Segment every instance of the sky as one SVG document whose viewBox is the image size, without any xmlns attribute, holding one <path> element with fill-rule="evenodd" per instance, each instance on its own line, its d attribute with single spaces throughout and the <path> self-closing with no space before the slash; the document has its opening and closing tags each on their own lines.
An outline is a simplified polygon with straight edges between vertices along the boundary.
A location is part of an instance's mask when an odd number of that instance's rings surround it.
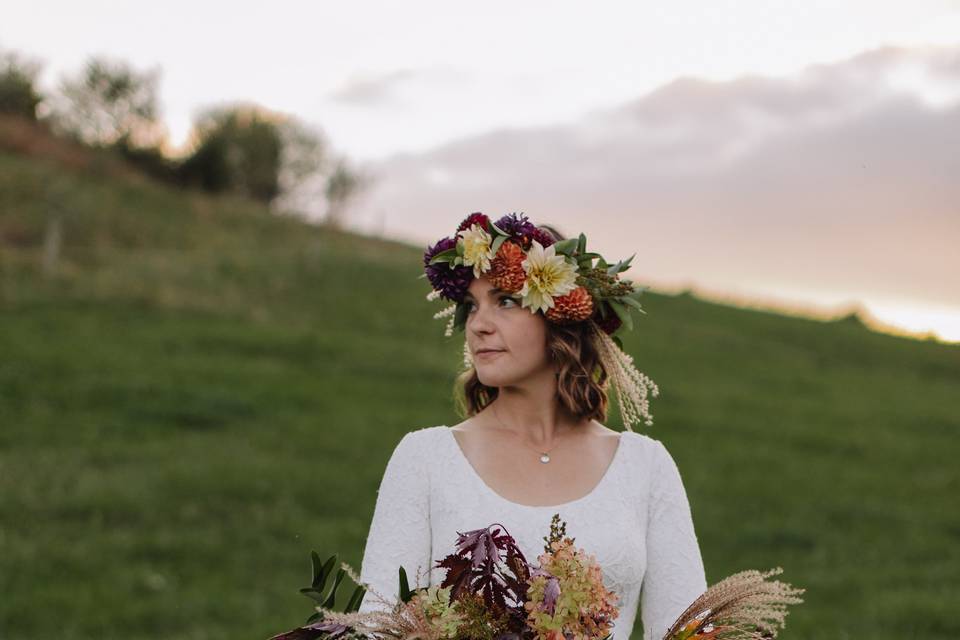
<svg viewBox="0 0 960 640">
<path fill-rule="evenodd" d="M 477 210 L 496 216 L 515 211 L 589 237 L 592 249 L 615 258 L 637 253 L 630 275 L 663 290 L 690 289 L 704 297 L 828 316 L 857 307 L 875 321 L 960 342 L 960 264 L 953 249 L 960 237 L 957 149 L 960 116 L 960 2 L 774 2 L 770 1 L 574 2 L 286 2 L 38 2 L 5 6 L 0 26 L 0 49 L 16 50 L 45 63 L 40 85 L 49 89 L 93 54 L 126 60 L 140 70 L 159 69 L 162 111 L 174 149 L 185 142 L 192 119 L 201 108 L 244 99 L 296 116 L 322 131 L 332 147 L 378 180 L 354 205 L 348 224 L 356 230 L 424 244 L 453 231 L 462 216 Z"/>
</svg>

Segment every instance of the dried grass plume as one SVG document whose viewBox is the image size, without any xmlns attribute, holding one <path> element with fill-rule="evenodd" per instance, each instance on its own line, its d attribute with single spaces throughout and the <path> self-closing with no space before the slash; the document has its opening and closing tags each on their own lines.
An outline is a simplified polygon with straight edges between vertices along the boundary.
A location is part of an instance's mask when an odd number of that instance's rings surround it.
<svg viewBox="0 0 960 640">
<path fill-rule="evenodd" d="M 664 640 L 676 637 L 684 638 L 738 640 L 766 640 L 776 637 L 779 628 L 784 628 L 788 604 L 803 603 L 797 596 L 805 591 L 780 581 L 766 582 L 767 577 L 782 573 L 782 568 L 778 567 L 765 572 L 747 570 L 732 575 L 711 586 L 686 609 L 666 632 Z"/>
</svg>

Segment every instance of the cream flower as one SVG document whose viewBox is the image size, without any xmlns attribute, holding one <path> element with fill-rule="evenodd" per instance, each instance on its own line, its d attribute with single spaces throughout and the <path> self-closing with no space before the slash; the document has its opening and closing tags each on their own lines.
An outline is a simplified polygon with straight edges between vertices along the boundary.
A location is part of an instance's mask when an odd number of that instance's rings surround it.
<svg viewBox="0 0 960 640">
<path fill-rule="evenodd" d="M 480 225 L 475 223 L 468 229 L 462 231 L 458 240 L 463 245 L 463 265 L 474 267 L 474 276 L 479 278 L 483 273 L 489 270 L 494 255 L 491 248 L 492 237 Z"/>
<path fill-rule="evenodd" d="M 526 273 L 524 285 L 520 292 L 523 307 L 530 307 L 532 312 L 539 310 L 544 312 L 555 305 L 553 298 L 561 296 L 576 288 L 577 266 L 567 260 L 564 255 L 557 255 L 553 244 L 545 249 L 537 240 L 533 240 L 531 246 L 526 254 L 526 259 L 521 263 Z"/>
</svg>

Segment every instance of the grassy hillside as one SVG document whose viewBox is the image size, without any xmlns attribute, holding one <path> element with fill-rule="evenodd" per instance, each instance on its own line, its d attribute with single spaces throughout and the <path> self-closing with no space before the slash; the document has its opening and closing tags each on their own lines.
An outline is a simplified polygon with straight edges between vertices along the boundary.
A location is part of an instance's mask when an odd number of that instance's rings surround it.
<svg viewBox="0 0 960 640">
<path fill-rule="evenodd" d="M 304 621 L 311 603 L 296 591 L 309 581 L 309 551 L 335 552 L 358 569 L 380 477 L 391 450 L 406 430 L 457 421 L 449 396 L 463 343 L 444 338 L 421 274 L 421 248 L 337 233 L 271 214 L 250 203 L 179 193 L 147 183 L 66 171 L 38 160 L 0 154 L 0 564 L 0 637 L 5 639 L 76 638 L 262 639 Z M 782 578 L 808 590 L 780 637 L 798 639 L 960 637 L 955 607 L 960 590 L 960 513 L 955 506 L 958 491 L 960 348 L 872 333 L 854 322 L 824 323 L 649 293 L 639 330 L 625 338 L 628 349 L 663 392 L 651 405 L 657 424 L 647 432 L 664 442 L 679 464 L 690 497 L 710 583 L 741 569 L 783 566 Z M 55 274 L 41 272 L 45 219 L 62 215 L 62 258 Z"/>
</svg>

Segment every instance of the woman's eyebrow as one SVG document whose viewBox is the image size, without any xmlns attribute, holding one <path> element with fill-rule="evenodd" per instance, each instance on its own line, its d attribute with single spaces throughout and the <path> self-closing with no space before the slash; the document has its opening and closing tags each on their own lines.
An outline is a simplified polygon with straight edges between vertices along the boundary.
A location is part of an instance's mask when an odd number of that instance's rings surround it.
<svg viewBox="0 0 960 640">
<path fill-rule="evenodd" d="M 500 288 L 492 287 L 487 292 L 488 297 L 492 297 L 504 292 Z M 474 296 L 469 293 L 465 293 L 464 298 L 469 298 L 475 300 Z"/>
</svg>

